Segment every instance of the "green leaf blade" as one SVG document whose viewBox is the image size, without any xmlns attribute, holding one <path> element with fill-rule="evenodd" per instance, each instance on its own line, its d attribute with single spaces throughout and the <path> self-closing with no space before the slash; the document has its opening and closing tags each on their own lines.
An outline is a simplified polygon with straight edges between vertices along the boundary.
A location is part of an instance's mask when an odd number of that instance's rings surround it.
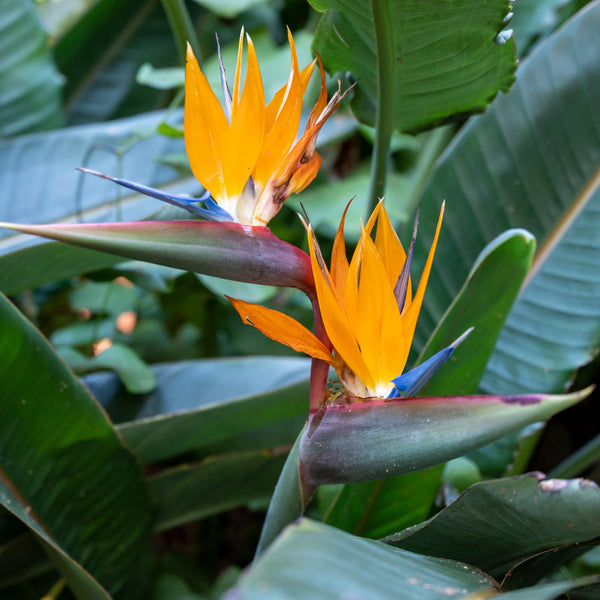
<svg viewBox="0 0 600 600">
<path fill-rule="evenodd" d="M 600 196 L 597 190 L 600 159 L 600 118 L 598 114 L 600 79 L 598 47 L 594 43 L 600 23 L 600 4 L 594 1 L 543 43 L 521 65 L 517 82 L 509 94 L 498 98 L 484 115 L 473 118 L 449 146 L 422 197 L 421 230 L 416 243 L 415 266 L 427 252 L 434 230 L 439 198 L 448 197 L 448 209 L 415 336 L 415 346 L 421 347 L 453 298 L 481 248 L 508 227 L 524 227 L 536 237 L 542 249 L 534 261 L 534 276 L 528 280 L 527 288 L 540 282 L 534 297 L 526 288 L 514 307 L 482 383 L 482 390 L 498 393 L 518 393 L 524 391 L 560 392 L 567 388 L 576 367 L 586 363 L 598 351 L 598 265 L 597 215 Z M 556 253 L 556 263 L 544 278 L 540 265 Z M 576 314 L 576 329 L 568 334 L 572 312 Z M 546 304 L 551 295 L 558 303 L 550 312 Z M 518 347 L 527 336 L 527 357 Z M 568 253 L 560 260 L 564 248 Z"/>
<path fill-rule="evenodd" d="M 437 600 L 448 597 L 450 590 L 454 598 L 487 597 L 495 591 L 495 582 L 480 571 L 463 564 L 426 557 L 395 549 L 375 541 L 361 539 L 322 524 L 304 518 L 299 524 L 288 527 L 247 573 L 242 576 L 236 586 L 224 596 L 228 599 L 249 600 L 253 599 L 270 600 L 285 598 L 290 600 L 325 599 L 332 598 L 332 589 L 337 597 L 371 600 L 397 597 L 400 589 L 404 600 Z"/>
<path fill-rule="evenodd" d="M 73 589 L 85 587 L 90 595 L 79 594 L 79 598 L 103 598 L 98 582 L 112 593 L 128 580 L 145 545 L 150 525 L 152 504 L 138 460 L 123 444 L 103 412 L 81 383 L 77 380 L 42 337 L 4 297 L 0 297 L 0 322 L 2 333 L 0 340 L 0 397 L 2 401 L 3 418 L 0 422 L 0 499 L 3 505 L 25 523 L 39 538 L 52 547 L 51 554 Z"/>
<path fill-rule="evenodd" d="M 58 127 L 62 126 L 61 99 L 62 78 L 52 60 L 45 34 L 33 5 L 26 0 L 21 0 L 4 4 L 0 17 L 0 54 L 3 58 L 0 68 L 0 138 Z"/>
<path fill-rule="evenodd" d="M 455 114 L 483 110 L 499 90 L 507 92 L 513 82 L 516 65 L 514 40 L 510 39 L 501 44 L 497 34 L 506 26 L 504 19 L 511 5 L 504 0 L 485 4 L 467 1 L 447 5 L 443 3 L 425 3 L 414 0 L 399 2 L 386 0 L 392 24 L 395 72 L 395 84 L 388 89 L 394 98 L 394 126 L 398 131 L 413 132 L 438 123 Z M 310 3 L 318 10 L 326 11 L 318 28 L 314 44 L 329 71 L 351 71 L 359 81 L 359 97 L 354 100 L 354 111 L 362 121 L 373 125 L 373 107 L 376 101 L 377 80 L 376 37 L 370 4 L 353 2 L 349 0 L 315 0 Z"/>
</svg>

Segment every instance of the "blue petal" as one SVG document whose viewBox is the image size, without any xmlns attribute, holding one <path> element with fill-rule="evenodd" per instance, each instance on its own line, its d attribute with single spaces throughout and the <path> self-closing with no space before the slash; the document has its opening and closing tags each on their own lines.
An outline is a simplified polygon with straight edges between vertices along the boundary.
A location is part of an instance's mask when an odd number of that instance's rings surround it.
<svg viewBox="0 0 600 600">
<path fill-rule="evenodd" d="M 213 221 L 233 221 L 233 217 L 213 200 L 208 189 L 200 198 L 193 198 L 183 195 L 169 194 L 157 189 L 123 179 L 117 178 L 92 170 L 79 167 L 78 170 L 106 179 L 133 190 L 183 209 L 189 212 Z M 206 208 L 204 208 L 194 205 L 199 202 L 204 202 Z"/>
<path fill-rule="evenodd" d="M 408 397 L 414 395 L 432 376 L 439 368 L 451 355 L 454 351 L 471 332 L 474 329 L 471 327 L 449 346 L 436 354 L 425 362 L 406 373 L 399 376 L 392 380 L 395 386 L 388 398 Z"/>
</svg>

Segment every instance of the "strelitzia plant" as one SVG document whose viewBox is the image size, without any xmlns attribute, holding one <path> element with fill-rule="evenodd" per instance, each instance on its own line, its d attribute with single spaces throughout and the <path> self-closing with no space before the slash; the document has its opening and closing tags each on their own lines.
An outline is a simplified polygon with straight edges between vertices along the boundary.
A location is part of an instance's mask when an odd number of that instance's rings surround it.
<svg viewBox="0 0 600 600">
<path fill-rule="evenodd" d="M 219 48 L 219 55 L 224 106 L 220 103 L 201 69 L 190 45 L 187 50 L 184 122 L 185 144 L 192 172 L 207 191 L 198 198 L 170 194 L 129 181 L 109 176 L 87 169 L 82 170 L 180 207 L 209 220 L 224 221 L 263 227 L 278 213 L 287 197 L 306 188 L 316 176 L 322 161 L 315 148 L 318 133 L 344 97 L 338 81 L 338 89 L 328 101 L 324 69 L 318 57 L 300 71 L 293 36 L 287 29 L 291 55 L 291 67 L 289 79 L 266 105 L 259 64 L 251 37 L 242 28 L 239 39 L 233 94 L 229 87 Z M 310 113 L 303 134 L 296 140 L 300 122 L 304 95 L 318 60 L 320 73 L 320 91 L 318 99 Z M 242 87 L 242 67 L 245 39 L 247 48 L 247 62 L 244 83 Z"/>
<path fill-rule="evenodd" d="M 295 143 L 302 97 L 316 62 L 300 71 L 290 34 L 292 65 L 289 81 L 266 107 L 259 68 L 252 41 L 241 32 L 233 93 L 229 93 L 223 64 L 221 68 L 225 104 L 221 107 L 192 53 L 188 50 L 185 122 L 185 140 L 192 170 L 208 192 L 199 199 L 170 195 L 122 179 L 106 178 L 174 204 L 217 223 L 193 221 L 34 226 L 4 226 L 82 246 L 241 281 L 295 287 L 305 292 L 313 303 L 315 318 L 314 334 L 284 314 L 236 300 L 232 301 L 242 317 L 275 339 L 313 356 L 308 423 L 289 457 L 274 496 L 258 551 L 262 550 L 284 526 L 300 515 L 315 489 L 322 484 L 355 482 L 392 476 L 439 463 L 491 441 L 526 424 L 540 420 L 580 400 L 586 392 L 554 397 L 532 394 L 517 396 L 493 396 L 417 397 L 420 388 L 465 337 L 433 353 L 432 357 L 404 373 L 442 222 L 443 207 L 420 281 L 414 294 L 410 275 L 416 230 L 405 253 L 381 202 L 363 227 L 358 245 L 350 262 L 346 256 L 343 217 L 336 236 L 331 264 L 328 270 L 311 224 L 306 220 L 309 254 L 276 238 L 265 228 L 289 194 L 303 190 L 315 175 L 321 162 L 314 150 L 317 133 L 343 97 L 339 90 L 327 101 L 321 64 L 321 93 L 300 139 Z M 337 373 L 341 386 L 326 390 L 327 373 L 330 365 Z M 241 86 L 244 39 L 248 47 L 245 85 Z"/>
</svg>

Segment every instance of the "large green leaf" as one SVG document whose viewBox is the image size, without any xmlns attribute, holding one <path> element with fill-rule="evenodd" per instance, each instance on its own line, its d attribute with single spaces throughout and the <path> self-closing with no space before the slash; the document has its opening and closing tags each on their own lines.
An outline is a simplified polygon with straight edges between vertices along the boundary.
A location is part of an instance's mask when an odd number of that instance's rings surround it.
<svg viewBox="0 0 600 600">
<path fill-rule="evenodd" d="M 359 538 L 322 524 L 304 518 L 299 524 L 288 527 L 225 597 L 230 599 L 291 600 L 309 600 L 337 598 L 358 598 L 365 600 L 400 598 L 404 600 L 431 600 L 451 597 L 461 599 L 487 597 L 495 591 L 495 582 L 480 571 L 461 563 L 422 556 L 387 546 L 378 542 Z"/>
<path fill-rule="evenodd" d="M 136 397 L 124 395 L 115 376 L 102 374 L 85 377 L 86 383 L 97 396 L 114 420 L 121 423 L 118 428 L 127 443 L 144 462 L 154 462 L 192 451 L 204 454 L 246 449 L 259 449 L 293 443 L 305 419 L 308 408 L 308 377 L 310 360 L 296 357 L 244 357 L 191 361 L 153 367 L 157 380 L 157 388 L 151 394 Z"/>
<path fill-rule="evenodd" d="M 320 502 L 320 508 L 323 513 L 323 522 L 360 536 L 371 538 L 379 538 L 422 521 L 428 517 L 435 501 L 441 483 L 442 465 L 382 480 L 350 484 L 318 488 L 319 497 L 325 495 L 330 498 L 329 502 Z"/>
<path fill-rule="evenodd" d="M 133 3 L 125 3 L 118 0 L 88 0 L 84 2 L 38 2 L 40 15 L 51 36 L 57 64 L 66 79 L 64 98 L 67 118 L 70 124 L 90 123 L 136 114 L 165 106 L 170 99 L 165 95 L 136 83 L 136 71 L 143 62 L 149 61 L 160 67 L 173 65 L 177 58 L 168 22 L 158 0 L 143 0 Z"/>
<path fill-rule="evenodd" d="M 385 51 L 387 60 L 391 63 L 395 81 L 386 81 L 386 93 L 393 98 L 393 126 L 399 131 L 414 131 L 436 123 L 458 113 L 483 110 L 499 90 L 507 91 L 513 82 L 516 65 L 514 41 L 500 32 L 506 25 L 505 19 L 511 4 L 504 0 L 483 3 L 471 0 L 452 2 L 423 2 L 419 0 L 381 0 L 381 11 L 385 14 L 384 23 L 377 23 L 373 16 L 372 3 L 349 0 L 309 0 L 317 10 L 325 11 L 317 31 L 314 44 L 329 71 L 351 71 L 358 80 L 358 93 L 353 108 L 362 121 L 372 124 L 377 96 L 377 63 L 378 41 L 384 38 L 378 28 L 389 28 L 389 43 Z"/>
<path fill-rule="evenodd" d="M 31 132 L 60 127 L 62 123 L 61 104 L 61 93 L 62 79 L 55 67 L 48 47 L 46 35 L 36 14 L 34 5 L 28 0 L 0 0 L 0 55 L 2 59 L 0 66 L 0 138 Z"/>
<path fill-rule="evenodd" d="M 53 242 L 48 244 L 41 244 L 16 251 L 0 257 L 0 290 L 8 295 L 53 281 L 59 281 L 75 275 L 110 267 L 125 259 L 116 256 Z"/>
<path fill-rule="evenodd" d="M 388 542 L 411 551 L 468 562 L 497 577 L 511 571 L 510 587 L 523 578 L 536 580 L 574 555 L 563 553 L 568 550 L 577 554 L 589 549 L 581 544 L 600 537 L 600 490 L 593 482 L 582 480 L 540 480 L 533 475 L 482 482 L 473 485 L 455 502 L 431 519 L 388 538 Z"/>
<path fill-rule="evenodd" d="M 434 377 L 420 390 L 419 395 L 461 395 L 475 393 L 488 361 L 504 323 L 530 267 L 535 249 L 535 239 L 525 230 L 509 230 L 487 245 L 477 259 L 466 281 L 433 333 L 421 355 L 422 358 L 428 358 L 449 345 L 470 327 L 474 327 L 466 341 L 462 343 Z"/>
<path fill-rule="evenodd" d="M 367 401 L 347 399 L 345 404 L 331 404 L 320 410 L 311 412 L 308 425 L 300 445 L 300 460 L 303 477 L 314 485 L 374 480 L 410 472 L 444 462 L 484 445 L 530 423 L 543 420 L 581 400 L 591 392 L 590 388 L 577 393 L 560 396 L 529 395 L 515 396 L 415 397 L 395 400 L 374 399 Z"/>
<path fill-rule="evenodd" d="M 448 199 L 446 215 L 414 343 L 421 348 L 443 312 L 455 296 L 480 248 L 508 227 L 524 227 L 535 235 L 541 247 L 530 276 L 506 323 L 481 385 L 494 393 L 516 393 L 527 390 L 557 392 L 566 389 L 576 368 L 593 358 L 600 343 L 600 272 L 599 213 L 600 114 L 596 109 L 600 102 L 600 49 L 595 42 L 600 24 L 600 3 L 595 1 L 537 48 L 522 64 L 517 82 L 509 94 L 498 98 L 484 116 L 473 118 L 447 150 L 422 198 L 421 229 L 416 248 L 416 262 L 422 261 L 430 244 L 441 196 Z"/>
<path fill-rule="evenodd" d="M 572 0 L 521 0 L 513 5 L 514 15 L 511 21 L 518 53 L 520 57 L 524 56 L 528 48 L 537 38 L 546 36 L 560 24 L 564 14 L 566 5 L 571 4 Z"/>
<path fill-rule="evenodd" d="M 107 598 L 97 581 L 110 591 L 115 591 L 129 578 L 145 545 L 151 518 L 151 501 L 138 460 L 124 445 L 103 412 L 81 383 L 77 380 L 42 337 L 4 297 L 0 295 L 0 399 L 3 417 L 0 421 L 0 500 L 3 506 L 24 522 L 41 540 L 79 598 Z"/>
<path fill-rule="evenodd" d="M 157 501 L 158 513 L 155 525 L 155 530 L 163 530 L 256 501 L 264 501 L 270 498 L 285 460 L 285 453 L 274 453 L 268 450 L 253 450 L 241 452 L 233 452 L 223 455 L 208 458 L 198 464 L 184 464 L 165 471 L 150 478 L 149 482 Z"/>
<path fill-rule="evenodd" d="M 42 222 L 70 220 L 86 221 L 108 219 L 118 220 L 145 217 L 162 205 L 158 202 L 137 194 L 123 195 L 115 184 L 76 171 L 76 167 L 86 165 L 106 173 L 120 174 L 125 178 L 156 187 L 160 186 L 177 192 L 198 193 L 202 188 L 193 177 L 182 178 L 174 173 L 170 168 L 158 165 L 155 160 L 160 155 L 183 150 L 183 141 L 161 136 L 154 136 L 137 143 L 120 157 L 115 154 L 120 144 L 140 132 L 153 131 L 164 117 L 161 112 L 146 114 L 106 124 L 97 124 L 74 127 L 56 131 L 28 135 L 0 142 L 0 164 L 4 165 L 0 173 L 0 213 L 2 220 L 17 222 Z M 0 254 L 32 242 L 4 231 L 0 233 Z"/>
</svg>

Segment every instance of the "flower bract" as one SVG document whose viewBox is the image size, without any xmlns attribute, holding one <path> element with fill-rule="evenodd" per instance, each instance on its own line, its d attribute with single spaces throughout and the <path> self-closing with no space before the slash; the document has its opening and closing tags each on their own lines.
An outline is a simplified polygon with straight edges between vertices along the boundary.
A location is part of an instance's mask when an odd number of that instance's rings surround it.
<svg viewBox="0 0 600 600">
<path fill-rule="evenodd" d="M 388 398 L 414 394 L 447 358 L 464 336 L 421 365 L 403 375 L 430 271 L 443 217 L 442 207 L 433 241 L 418 287 L 413 291 L 409 272 L 416 233 L 416 225 L 407 255 L 392 226 L 384 206 L 380 203 L 362 229 L 360 238 L 350 262 L 346 254 L 342 219 L 334 242 L 330 268 L 326 266 L 311 225 L 307 226 L 310 255 L 319 308 L 329 342 L 320 339 L 291 318 L 276 311 L 234 299 L 230 299 L 244 321 L 251 324 L 273 339 L 328 363 L 334 367 L 344 388 L 352 395 L 364 398 Z"/>
</svg>

